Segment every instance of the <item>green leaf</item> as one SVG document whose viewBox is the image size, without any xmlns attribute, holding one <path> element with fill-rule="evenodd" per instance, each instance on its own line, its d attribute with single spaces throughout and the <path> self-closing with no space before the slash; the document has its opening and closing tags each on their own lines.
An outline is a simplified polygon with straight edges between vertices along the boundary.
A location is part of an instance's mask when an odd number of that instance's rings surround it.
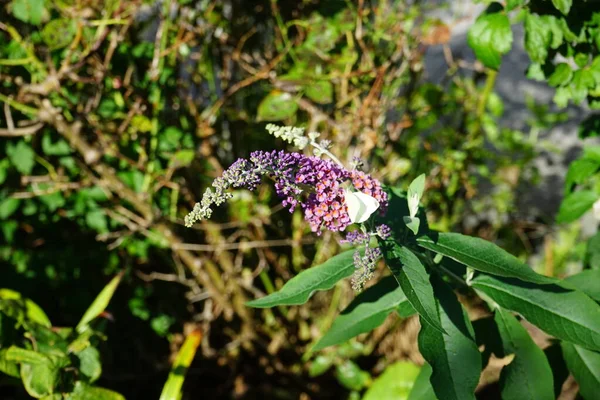
<svg viewBox="0 0 600 400">
<path fill-rule="evenodd" d="M 586 270 L 574 275 L 572 275 L 566 278 L 565 281 L 586 294 L 596 301 L 600 301 L 600 269 L 593 270 Z"/>
<path fill-rule="evenodd" d="M 579 184 L 583 183 L 586 179 L 592 176 L 600 167 L 600 161 L 589 159 L 584 158 L 573 161 L 569 166 L 565 180 L 565 191 L 566 193 L 570 192 L 573 184 Z"/>
<path fill-rule="evenodd" d="M 532 61 L 536 63 L 545 64 L 548 53 L 548 48 L 550 45 L 552 38 L 552 32 L 550 26 L 539 15 L 528 13 L 525 20 L 525 47 Z"/>
<path fill-rule="evenodd" d="M 585 259 L 586 261 L 592 269 L 600 269 L 600 232 L 598 232 L 588 240 L 586 248 Z"/>
<path fill-rule="evenodd" d="M 510 254 L 491 242 L 479 238 L 453 233 L 433 233 L 430 237 L 424 236 L 417 239 L 418 244 L 423 247 L 448 257 L 476 270 L 487 273 L 507 277 L 514 277 L 526 281 L 540 283 L 549 283 L 556 280 L 535 273 L 531 268 Z"/>
<path fill-rule="evenodd" d="M 13 0 L 12 5 L 12 13 L 14 17 L 24 22 L 29 23 L 36 25 L 40 25 L 45 9 L 45 0 Z"/>
<path fill-rule="evenodd" d="M 15 361 L 11 361 L 6 358 L 6 354 L 9 349 L 0 349 L 0 372 L 16 378 L 20 378 L 20 374 L 18 365 Z"/>
<path fill-rule="evenodd" d="M 527 320 L 549 334 L 558 338 L 596 350 L 600 349 L 600 306 L 585 294 L 577 290 L 568 289 L 555 284 L 539 285 L 514 279 L 481 275 L 472 280 L 472 287 L 482 292 L 503 308 L 519 313 Z"/>
<path fill-rule="evenodd" d="M 76 354 L 80 361 L 80 372 L 89 379 L 90 384 L 91 383 L 97 380 L 101 376 L 102 368 L 99 351 L 95 347 L 89 346 L 84 349 Z"/>
<path fill-rule="evenodd" d="M 52 143 L 52 140 L 49 134 L 45 134 L 42 138 L 42 150 L 45 155 L 60 156 L 65 156 L 71 154 L 72 150 L 68 143 L 63 139 L 59 139 L 56 143 Z"/>
<path fill-rule="evenodd" d="M 428 324 L 441 332 L 445 332 L 441 325 L 435 300 L 433 290 L 429 281 L 429 276 L 425 268 L 416 255 L 407 248 L 400 246 L 391 240 L 383 243 L 382 250 L 386 263 L 399 284 L 411 305 Z"/>
<path fill-rule="evenodd" d="M 75 329 L 80 333 L 85 330 L 90 322 L 104 312 L 119 284 L 123 275 L 122 272 L 116 276 L 106 285 L 86 311 Z"/>
<path fill-rule="evenodd" d="M 552 0 L 553 5 L 559 10 L 562 14 L 567 15 L 572 5 L 572 0 Z"/>
<path fill-rule="evenodd" d="M 448 285 L 435 276 L 432 276 L 432 282 L 442 326 L 447 335 L 434 328 L 421 318 L 421 329 L 418 339 L 419 349 L 425 359 L 431 366 L 433 371 L 430 380 L 437 397 L 446 400 L 460 400 L 475 399 L 474 392 L 479 380 L 481 369 L 481 356 L 474 340 L 473 328 L 467 314 Z"/>
<path fill-rule="evenodd" d="M 504 355 L 514 354 L 512 362 L 503 368 L 500 377 L 500 383 L 502 398 L 508 400 L 512 399 L 533 400 L 554 400 L 553 377 L 551 368 L 544 353 L 534 342 L 524 327 L 519 323 L 515 317 L 508 312 L 498 308 L 495 313 L 495 318 L 503 345 Z"/>
<path fill-rule="evenodd" d="M 430 380 L 432 373 L 432 369 L 429 364 L 425 363 L 421 368 L 420 372 L 413 385 L 413 387 L 407 400 L 437 400 L 432 386 Z"/>
<path fill-rule="evenodd" d="M 581 103 L 585 99 L 588 94 L 588 89 L 595 87 L 595 81 L 593 75 L 591 71 L 586 69 L 581 69 L 574 72 L 571 84 L 570 86 L 572 99 L 577 104 Z"/>
<path fill-rule="evenodd" d="M 34 158 L 35 158 L 35 154 L 31 147 L 22 140 L 21 140 L 15 145 L 10 142 L 7 145 L 6 152 L 11 162 L 20 173 L 24 175 L 30 175 L 32 170 L 35 163 Z"/>
<path fill-rule="evenodd" d="M 164 386 L 159 400 L 177 400 L 181 398 L 181 388 L 182 388 L 187 370 L 191 364 L 196 354 L 197 349 L 201 343 L 202 335 L 201 331 L 197 330 L 188 335 L 177 356 L 169 374 L 167 381 Z"/>
<path fill-rule="evenodd" d="M 563 341 L 561 344 L 563 355 L 569 370 L 579 385 L 579 392 L 584 399 L 589 400 L 597 398 L 600 390 L 600 353 L 586 349 L 582 347 Z"/>
<path fill-rule="evenodd" d="M 246 303 L 249 307 L 266 308 L 281 305 L 297 305 L 304 304 L 312 295 L 316 290 L 326 290 L 330 289 L 340 280 L 351 276 L 355 270 L 353 258 L 354 250 L 348 250 L 328 260 L 324 263 L 301 272 L 296 276 L 288 281 L 280 290 L 267 296 Z"/>
<path fill-rule="evenodd" d="M 111 390 L 94 386 L 89 385 L 81 381 L 76 381 L 73 392 L 68 395 L 65 400 L 125 400 L 125 397 L 118 393 Z"/>
<path fill-rule="evenodd" d="M 90 228 L 100 233 L 104 233 L 108 231 L 108 226 L 106 216 L 104 210 L 100 209 L 94 209 L 87 212 L 85 216 L 86 225 Z"/>
<path fill-rule="evenodd" d="M 554 71 L 548 79 L 548 84 L 555 87 L 560 86 L 564 86 L 569 83 L 573 75 L 573 72 L 570 66 L 566 63 L 559 63 L 556 67 Z"/>
<path fill-rule="evenodd" d="M 330 81 L 322 80 L 318 80 L 313 82 L 305 87 L 305 95 L 315 102 L 321 104 L 328 104 L 332 103 L 333 99 L 333 95 L 334 89 L 333 85 Z"/>
<path fill-rule="evenodd" d="M 419 367 L 411 362 L 403 361 L 399 361 L 388 366 L 380 376 L 374 380 L 372 384 L 366 392 L 362 400 L 407 400 L 420 371 Z"/>
<path fill-rule="evenodd" d="M 417 235 L 419 230 L 420 224 L 420 219 L 421 218 L 417 217 L 404 216 L 403 219 L 406 226 L 412 231 L 414 235 Z"/>
<path fill-rule="evenodd" d="M 23 385 L 30 396 L 37 398 L 43 397 L 53 393 L 57 385 L 59 378 L 59 369 L 51 363 L 45 363 L 43 364 L 22 364 L 21 367 L 20 372 Z"/>
<path fill-rule="evenodd" d="M 259 105 L 257 111 L 258 121 L 274 121 L 287 119 L 295 114 L 298 108 L 298 106 L 292 95 L 286 92 L 273 91 L 264 98 Z"/>
<path fill-rule="evenodd" d="M 409 304 L 402 290 L 398 285 L 394 277 L 389 276 L 384 278 L 358 295 L 341 313 L 334 321 L 331 327 L 327 332 L 312 349 L 312 351 L 317 351 L 326 347 L 342 343 L 360 334 L 368 332 L 382 324 L 389 314 L 399 307 Z"/>
<path fill-rule="evenodd" d="M 589 159 L 595 160 L 600 162 L 600 146 L 584 145 L 583 152 L 583 157 Z"/>
<path fill-rule="evenodd" d="M 20 199 L 12 198 L 8 197 L 0 201 L 0 220 L 4 220 L 10 217 L 18 208 L 20 203 Z"/>
<path fill-rule="evenodd" d="M 51 359 L 45 355 L 34 351 L 25 349 L 16 346 L 12 346 L 7 349 L 5 354 L 6 360 L 18 363 L 25 363 L 33 365 L 44 364 L 51 365 L 52 363 Z"/>
<path fill-rule="evenodd" d="M 195 158 L 195 154 L 194 150 L 178 150 L 172 157 L 169 162 L 169 168 L 180 168 L 189 166 Z"/>
<path fill-rule="evenodd" d="M 577 191 L 570 194 L 563 200 L 560 206 L 557 218 L 557 223 L 569 223 L 574 221 L 580 217 L 591 208 L 595 202 L 600 198 L 595 192 L 587 190 L 583 190 L 581 191 Z"/>
<path fill-rule="evenodd" d="M 336 376 L 338 380 L 342 385 L 348 389 L 353 390 L 360 390 L 367 386 L 371 382 L 371 378 L 369 374 L 361 369 L 357 364 L 350 360 L 346 360 L 345 362 L 336 366 Z"/>
<path fill-rule="evenodd" d="M 19 293 L 10 289 L 0 289 L 0 299 L 9 300 L 15 300 L 24 302 L 25 307 L 26 311 L 26 316 L 29 320 L 37 323 L 43 326 L 47 327 L 51 327 L 52 325 L 48 317 L 45 313 L 41 307 L 31 300 L 27 298 L 25 298 Z"/>
<path fill-rule="evenodd" d="M 63 48 L 69 45 L 75 37 L 76 31 L 74 20 L 63 18 L 53 19 L 45 25 L 41 33 L 42 38 L 52 51 L 53 50 Z"/>
<path fill-rule="evenodd" d="M 493 69 L 497 69 L 500 65 L 502 55 L 508 52 L 512 47 L 513 36 L 508 18 L 504 13 L 491 13 L 481 15 L 470 28 L 468 34 L 468 44 L 474 51 L 477 58 L 486 66 Z"/>
<path fill-rule="evenodd" d="M 333 364 L 334 360 L 333 356 L 328 354 L 326 355 L 319 355 L 315 358 L 311 364 L 308 372 L 310 377 L 314 377 L 319 376 L 325 373 Z"/>
<path fill-rule="evenodd" d="M 410 217 L 415 217 L 417 214 L 419 208 L 419 204 L 423 194 L 425 186 L 425 174 L 421 174 L 411 182 L 408 189 L 407 196 L 407 200 L 409 209 Z"/>
</svg>

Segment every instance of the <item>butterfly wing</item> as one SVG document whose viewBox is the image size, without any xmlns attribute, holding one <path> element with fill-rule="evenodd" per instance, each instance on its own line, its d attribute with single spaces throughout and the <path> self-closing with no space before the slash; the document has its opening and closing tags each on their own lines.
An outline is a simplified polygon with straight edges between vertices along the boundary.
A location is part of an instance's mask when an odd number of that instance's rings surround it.
<svg viewBox="0 0 600 400">
<path fill-rule="evenodd" d="M 345 200 L 350 218 L 352 223 L 361 223 L 366 221 L 379 207 L 379 202 L 371 196 L 361 192 L 353 192 L 349 190 L 346 190 L 345 195 Z"/>
</svg>

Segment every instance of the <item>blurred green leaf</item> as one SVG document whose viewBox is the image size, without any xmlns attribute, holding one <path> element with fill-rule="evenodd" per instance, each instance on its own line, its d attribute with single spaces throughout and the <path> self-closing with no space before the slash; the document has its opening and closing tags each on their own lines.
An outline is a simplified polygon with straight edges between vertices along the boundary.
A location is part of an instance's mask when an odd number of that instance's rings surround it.
<svg viewBox="0 0 600 400">
<path fill-rule="evenodd" d="M 413 386 L 408 398 L 408 400 L 437 400 L 437 399 L 430 381 L 432 370 L 431 366 L 426 362 L 421 368 L 419 374 L 413 384 Z"/>
<path fill-rule="evenodd" d="M 292 95 L 286 92 L 273 91 L 262 100 L 258 107 L 257 116 L 258 121 L 275 121 L 287 119 L 295 114 L 298 108 L 298 106 Z"/>
<path fill-rule="evenodd" d="M 334 360 L 333 356 L 329 355 L 318 355 L 312 362 L 309 368 L 309 376 L 314 377 L 319 376 L 325 373 L 333 364 Z"/>
<path fill-rule="evenodd" d="M 362 370 L 357 364 L 350 360 L 346 360 L 345 362 L 336 366 L 336 376 L 338 380 L 342 385 L 348 389 L 353 390 L 360 390 L 364 388 L 371 383 L 371 377 L 367 372 Z"/>
<path fill-rule="evenodd" d="M 51 363 L 44 363 L 40 364 L 22 364 L 20 371 L 22 382 L 28 394 L 36 399 L 53 393 L 54 392 L 59 380 L 59 370 Z"/>
<path fill-rule="evenodd" d="M 319 104 L 328 104 L 333 102 L 333 94 L 334 90 L 333 85 L 331 82 L 324 80 L 315 80 L 305 87 L 305 95 L 315 102 Z"/>
<path fill-rule="evenodd" d="M 88 227 L 100 233 L 104 233 L 108 231 L 108 227 L 105 212 L 101 209 L 95 209 L 86 213 L 85 219 Z"/>
<path fill-rule="evenodd" d="M 52 51 L 54 50 L 66 47 L 71 43 L 75 36 L 75 27 L 74 20 L 60 18 L 62 19 L 53 19 L 46 24 L 41 32 L 42 38 Z"/>
<path fill-rule="evenodd" d="M 493 69 L 498 69 L 501 62 L 501 56 L 509 51 L 512 46 L 513 36 L 508 18 L 505 14 L 501 13 L 482 14 L 470 28 L 468 34 L 468 44 L 474 51 L 477 58 L 486 66 Z"/>
<path fill-rule="evenodd" d="M 52 363 L 51 359 L 44 355 L 40 353 L 30 350 L 24 349 L 16 346 L 12 346 L 7 349 L 5 356 L 7 360 L 19 363 L 25 363 L 33 365 L 42 364 L 51 365 Z"/>
<path fill-rule="evenodd" d="M 95 347 L 89 346 L 84 349 L 76 354 L 80 361 L 79 370 L 82 374 L 88 378 L 90 383 L 92 383 L 101 377 L 102 369 L 99 351 Z"/>
<path fill-rule="evenodd" d="M 22 140 L 19 140 L 16 145 L 11 142 L 7 144 L 6 152 L 11 162 L 20 173 L 24 175 L 30 175 L 35 163 L 34 158 L 35 158 L 35 154 L 31 147 Z"/>
<path fill-rule="evenodd" d="M 180 168 L 189 166 L 195 158 L 195 152 L 192 150 L 178 150 L 172 157 L 169 162 L 169 167 L 174 168 Z"/>
<path fill-rule="evenodd" d="M 373 381 L 373 383 L 365 393 L 363 400 L 407 400 L 421 369 L 411 362 L 403 361 L 399 361 L 386 367 L 383 373 Z"/>
<path fill-rule="evenodd" d="M 288 281 L 280 290 L 267 296 L 246 303 L 249 307 L 266 308 L 281 305 L 295 305 L 304 304 L 312 295 L 316 291 L 330 289 L 340 280 L 351 276 L 355 269 L 353 255 L 355 250 L 348 250 L 331 258 L 324 263 L 307 269 Z"/>
<path fill-rule="evenodd" d="M 595 270 L 600 269 L 600 232 L 598 232 L 588 240 L 586 248 L 585 259 L 587 263 L 589 263 L 590 267 Z"/>
<path fill-rule="evenodd" d="M 74 388 L 73 392 L 67 395 L 65 400 L 125 400 L 125 398 L 120 394 L 111 390 L 94 386 L 89 385 L 81 381 L 77 381 Z"/>
<path fill-rule="evenodd" d="M 48 317 L 45 313 L 41 307 L 31 300 L 27 298 L 25 298 L 19 293 L 10 289 L 5 289 L 0 289 L 0 300 L 15 300 L 23 302 L 25 306 L 26 310 L 26 317 L 30 320 L 39 324 L 46 327 L 51 327 L 52 325 Z"/>
<path fill-rule="evenodd" d="M 569 223 L 574 221 L 580 217 L 586 212 L 591 209 L 593 205 L 600 197 L 595 192 L 587 190 L 581 190 L 569 194 L 561 203 L 557 217 L 557 223 Z"/>
<path fill-rule="evenodd" d="M 116 276 L 105 286 L 87 310 L 75 329 L 80 333 L 87 328 L 88 324 L 94 319 L 104 312 L 116 290 L 122 278 L 123 273 L 121 273 Z"/>
<path fill-rule="evenodd" d="M 0 372 L 4 373 L 8 375 L 16 378 L 20 378 L 20 374 L 18 365 L 15 361 L 7 360 L 6 355 L 8 349 L 0 349 Z"/>
<path fill-rule="evenodd" d="M 49 134 L 44 134 L 42 138 L 42 150 L 45 155 L 58 156 L 64 156 L 68 155 L 72 153 L 72 149 L 66 141 L 62 139 L 57 140 L 55 143 L 52 143 L 52 140 Z"/>
<path fill-rule="evenodd" d="M 185 379 L 185 375 L 194 358 L 202 339 L 202 333 L 197 330 L 188 335 L 177 356 L 168 377 L 160 397 L 160 400 L 177 400 L 181 398 L 181 389 Z"/>
<path fill-rule="evenodd" d="M 570 66 L 566 63 L 559 63 L 555 68 L 554 72 L 550 76 L 548 79 L 548 84 L 555 87 L 560 86 L 564 86 L 568 84 L 573 76 L 573 72 Z"/>
<path fill-rule="evenodd" d="M 525 20 L 525 47 L 532 61 L 541 64 L 545 63 L 552 37 L 552 32 L 550 26 L 539 15 L 528 13 Z"/>
<path fill-rule="evenodd" d="M 563 14 L 566 15 L 568 14 L 572 5 L 572 0 L 552 0 L 553 5 Z"/>
<path fill-rule="evenodd" d="M 582 291 L 593 299 L 600 302 L 600 269 L 595 269 L 593 270 L 586 270 L 574 275 L 572 275 L 566 278 L 564 281 L 572 285 L 577 289 Z"/>
<path fill-rule="evenodd" d="M 34 25 L 38 25 L 41 23 L 45 10 L 45 0 L 13 0 L 11 4 L 12 6 L 12 13 L 14 17 L 24 22 L 33 24 Z"/>
<path fill-rule="evenodd" d="M 20 204 L 20 199 L 12 198 L 8 197 L 0 201 L 0 220 L 4 220 L 10 217 L 18 208 Z"/>
<path fill-rule="evenodd" d="M 565 192 L 567 193 L 571 191 L 572 185 L 576 184 L 580 184 L 597 172 L 600 167 L 600 161 L 591 159 L 586 159 L 584 158 L 573 161 L 569 166 L 565 180 Z"/>
</svg>

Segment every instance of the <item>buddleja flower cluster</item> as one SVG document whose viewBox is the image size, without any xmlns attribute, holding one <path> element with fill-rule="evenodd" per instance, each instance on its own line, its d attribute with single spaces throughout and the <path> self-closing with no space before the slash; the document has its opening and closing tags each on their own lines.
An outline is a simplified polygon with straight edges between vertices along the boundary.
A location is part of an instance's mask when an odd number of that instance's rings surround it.
<svg viewBox="0 0 600 400">
<path fill-rule="evenodd" d="M 332 161 L 299 153 L 279 151 L 257 151 L 250 154 L 249 159 L 239 159 L 228 168 L 221 177 L 215 179 L 211 187 L 206 190 L 201 200 L 185 219 L 185 225 L 190 227 L 197 221 L 208 218 L 212 215 L 213 207 L 221 205 L 233 196 L 227 191 L 232 188 L 244 188 L 252 191 L 257 188 L 264 176 L 274 180 L 276 193 L 282 199 L 282 203 L 291 212 L 300 207 L 313 232 L 320 235 L 323 230 L 342 232 L 352 223 L 345 200 L 345 190 L 351 188 L 371 196 L 379 202 L 379 212 L 384 213 L 387 207 L 387 194 L 382 188 L 380 182 L 364 172 L 357 169 L 349 170 L 340 165 L 338 160 Z M 367 232 L 364 226 L 359 230 L 348 233 L 345 242 L 367 246 L 363 255 L 359 250 L 355 254 L 356 271 L 352 281 L 354 289 L 360 291 L 373 274 L 376 263 L 381 254 L 380 249 L 368 247 L 372 235 L 389 236 L 389 228 L 383 225 L 372 232 Z M 315 143 L 318 134 L 314 133 L 305 138 L 303 129 L 270 125 L 266 127 L 270 133 L 303 148 L 310 144 L 317 148 L 316 155 L 329 154 L 327 142 Z"/>
</svg>

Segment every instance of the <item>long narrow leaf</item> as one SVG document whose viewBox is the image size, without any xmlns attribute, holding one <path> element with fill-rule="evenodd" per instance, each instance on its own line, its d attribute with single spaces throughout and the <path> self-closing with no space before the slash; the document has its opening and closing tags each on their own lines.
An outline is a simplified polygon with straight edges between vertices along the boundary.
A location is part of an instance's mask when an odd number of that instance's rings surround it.
<svg viewBox="0 0 600 400">
<path fill-rule="evenodd" d="M 160 400 L 178 400 L 181 396 L 181 389 L 185 379 L 185 375 L 196 354 L 197 349 L 201 343 L 202 335 L 202 331 L 197 330 L 188 335 L 177 356 L 170 373 L 161 393 Z"/>
<path fill-rule="evenodd" d="M 314 351 L 320 350 L 326 347 L 342 343 L 362 333 L 368 332 L 382 324 L 389 314 L 393 312 L 397 307 L 408 304 L 406 297 L 396 281 L 393 277 L 389 276 L 384 278 L 376 284 L 359 294 L 335 320 L 329 330 L 312 349 Z"/>
<path fill-rule="evenodd" d="M 442 326 L 447 335 L 434 328 L 421 318 L 422 327 L 418 339 L 419 349 L 425 359 L 432 367 L 431 383 L 438 398 L 446 400 L 462 400 L 475 399 L 474 392 L 479 380 L 482 367 L 481 362 L 481 355 L 474 340 L 473 328 L 467 314 L 448 285 L 439 278 L 432 277 L 433 285 Z"/>
<path fill-rule="evenodd" d="M 514 354 L 514 359 L 501 370 L 500 383 L 502 398 L 506 400 L 514 399 L 531 400 L 554 400 L 553 379 L 552 371 L 544 352 L 537 346 L 523 326 L 517 320 L 514 316 L 507 311 L 498 308 L 495 313 L 495 318 L 502 342 L 504 355 Z"/>
<path fill-rule="evenodd" d="M 562 341 L 561 344 L 562 351 L 568 368 L 579 385 L 581 394 L 585 400 L 596 399 L 600 393 L 600 353 L 592 351 L 570 343 Z"/>
<path fill-rule="evenodd" d="M 525 281 L 543 284 L 547 284 L 556 282 L 556 280 L 538 274 L 527 265 L 521 262 L 515 257 L 491 242 L 479 238 L 453 233 L 436 233 L 429 236 L 424 236 L 417 239 L 419 245 L 425 248 L 451 258 L 467 266 L 479 271 L 495 275 L 506 277 L 513 277 Z"/>
<path fill-rule="evenodd" d="M 116 290 L 124 274 L 120 273 L 112 279 L 103 289 L 86 311 L 75 329 L 79 332 L 82 332 L 90 322 L 104 312 Z"/>
<path fill-rule="evenodd" d="M 440 322 L 435 300 L 433 290 L 429 281 L 429 276 L 425 268 L 419 259 L 408 248 L 400 246 L 395 243 L 385 243 L 383 250 L 385 261 L 392 272 L 410 303 L 423 319 L 434 328 L 444 332 Z"/>
<path fill-rule="evenodd" d="M 538 285 L 514 279 L 495 277 L 487 275 L 482 275 L 475 278 L 472 282 L 472 286 L 489 297 L 503 308 L 519 313 L 530 322 L 551 335 L 594 350 L 600 350 L 600 306 L 585 294 L 577 290 L 573 290 L 556 285 Z"/>
<path fill-rule="evenodd" d="M 355 269 L 354 264 L 353 255 L 355 250 L 348 250 L 330 259 L 324 263 L 305 270 L 290 280 L 278 291 L 262 298 L 245 303 L 250 307 L 265 308 L 281 305 L 297 305 L 304 304 L 312 295 L 316 290 L 326 290 L 330 289 L 340 280 L 351 276 Z"/>
</svg>

